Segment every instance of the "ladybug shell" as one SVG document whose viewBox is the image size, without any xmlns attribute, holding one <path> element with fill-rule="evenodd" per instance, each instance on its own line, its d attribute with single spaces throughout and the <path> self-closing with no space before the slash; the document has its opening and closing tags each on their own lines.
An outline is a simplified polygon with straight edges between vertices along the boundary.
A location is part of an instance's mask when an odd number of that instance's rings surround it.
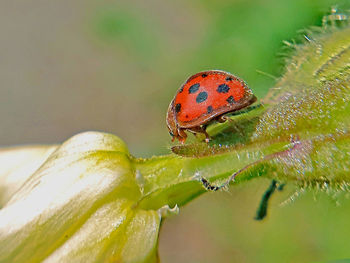
<svg viewBox="0 0 350 263">
<path fill-rule="evenodd" d="M 188 78 L 179 90 L 170 104 L 168 109 L 167 118 L 167 124 L 171 135 L 180 138 L 182 136 L 178 133 L 182 129 L 189 129 L 198 127 L 226 113 L 236 111 L 248 106 L 257 100 L 256 98 L 243 80 L 227 72 L 216 70 L 211 70 L 198 73 Z"/>
</svg>

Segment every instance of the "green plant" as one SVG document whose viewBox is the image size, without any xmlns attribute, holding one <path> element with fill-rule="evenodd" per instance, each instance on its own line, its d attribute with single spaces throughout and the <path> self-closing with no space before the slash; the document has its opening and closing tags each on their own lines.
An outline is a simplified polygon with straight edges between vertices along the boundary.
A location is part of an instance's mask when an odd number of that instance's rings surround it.
<svg viewBox="0 0 350 263">
<path fill-rule="evenodd" d="M 230 122 L 211 126 L 208 130 L 213 139 L 209 145 L 193 138 L 191 144 L 172 147 L 173 154 L 145 159 L 132 157 L 122 139 L 110 134 L 91 132 L 76 135 L 60 146 L 36 147 L 2 150 L 0 155 L 1 169 L 0 184 L 2 188 L 0 219 L 0 262 L 36 262 L 45 260 L 56 262 L 154 262 L 158 260 L 157 252 L 158 234 L 161 222 L 167 215 L 177 213 L 179 207 L 209 190 L 203 184 L 210 186 L 221 185 L 234 175 L 234 184 L 260 177 L 264 177 L 294 185 L 298 191 L 313 187 L 330 192 L 347 192 L 349 185 L 349 119 L 348 115 L 350 95 L 350 27 L 346 25 L 335 27 L 332 20 L 326 21 L 324 27 L 306 34 L 306 42 L 301 44 L 289 44 L 294 50 L 284 74 L 264 100 L 264 106 L 232 117 L 234 125 Z M 24 158 L 15 162 L 8 162 L 20 157 Z"/>
</svg>

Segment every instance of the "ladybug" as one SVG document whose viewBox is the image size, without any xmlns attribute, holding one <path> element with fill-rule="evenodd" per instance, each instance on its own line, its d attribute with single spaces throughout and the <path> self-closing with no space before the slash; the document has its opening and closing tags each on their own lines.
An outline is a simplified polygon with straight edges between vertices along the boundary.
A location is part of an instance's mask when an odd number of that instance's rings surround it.
<svg viewBox="0 0 350 263">
<path fill-rule="evenodd" d="M 166 119 L 168 129 L 173 141 L 177 139 L 183 144 L 187 137 L 186 130 L 195 134 L 202 133 L 206 136 L 206 142 L 209 142 L 209 136 L 206 131 L 207 125 L 213 121 L 223 122 L 227 120 L 226 113 L 232 113 L 248 106 L 255 102 L 257 99 L 253 94 L 251 90 L 243 80 L 227 72 L 219 70 L 212 70 L 200 72 L 188 78 L 178 91 L 169 106 Z"/>
</svg>

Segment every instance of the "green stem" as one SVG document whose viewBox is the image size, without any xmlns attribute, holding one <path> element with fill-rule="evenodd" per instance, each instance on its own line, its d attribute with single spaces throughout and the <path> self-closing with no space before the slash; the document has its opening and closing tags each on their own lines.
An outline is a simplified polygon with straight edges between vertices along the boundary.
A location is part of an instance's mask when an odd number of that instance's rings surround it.
<svg viewBox="0 0 350 263">
<path fill-rule="evenodd" d="M 148 159 L 135 159 L 134 162 L 136 173 L 143 189 L 143 196 L 137 205 L 146 209 L 157 209 L 165 205 L 172 207 L 176 204 L 180 206 L 203 193 L 207 191 L 201 182 L 201 178 L 207 178 L 211 183 L 220 184 L 224 181 L 228 180 L 232 174 L 240 170 L 245 171 L 235 177 L 234 184 L 246 181 L 256 176 L 256 170 L 261 162 L 266 160 L 266 157 L 271 156 L 280 152 L 284 151 L 290 147 L 290 142 L 275 144 L 262 150 L 258 149 L 254 151 L 247 149 L 239 151 L 231 151 L 231 152 L 198 158 L 182 157 L 174 155 L 155 157 Z M 262 175 L 270 178 L 273 175 L 264 173 Z"/>
</svg>

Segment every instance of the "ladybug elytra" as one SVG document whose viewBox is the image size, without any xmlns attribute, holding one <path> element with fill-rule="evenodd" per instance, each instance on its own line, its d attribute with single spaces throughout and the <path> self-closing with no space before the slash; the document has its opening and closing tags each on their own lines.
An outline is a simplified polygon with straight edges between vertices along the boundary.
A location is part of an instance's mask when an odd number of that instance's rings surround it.
<svg viewBox="0 0 350 263">
<path fill-rule="evenodd" d="M 227 119 L 225 114 L 234 112 L 253 104 L 257 99 L 253 94 L 251 90 L 244 81 L 228 72 L 217 70 L 206 71 L 200 72 L 188 78 L 178 91 L 169 106 L 166 119 L 168 128 L 173 141 L 176 137 L 183 144 L 187 137 L 186 130 L 195 134 L 202 133 L 206 136 L 206 142 L 209 142 L 209 136 L 206 131 L 206 127 L 210 121 L 216 121 L 223 122 Z"/>
</svg>

